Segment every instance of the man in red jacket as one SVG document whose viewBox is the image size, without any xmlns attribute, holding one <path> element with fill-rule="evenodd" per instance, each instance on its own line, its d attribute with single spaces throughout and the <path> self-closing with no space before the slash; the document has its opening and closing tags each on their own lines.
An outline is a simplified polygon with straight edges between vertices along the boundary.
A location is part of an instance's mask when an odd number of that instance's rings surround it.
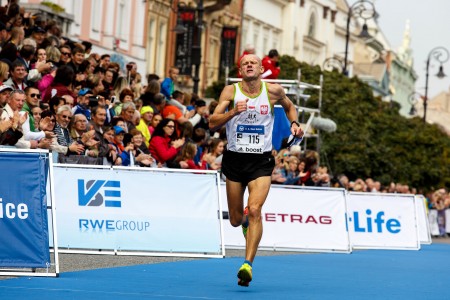
<svg viewBox="0 0 450 300">
<path fill-rule="evenodd" d="M 269 54 L 262 59 L 262 65 L 264 68 L 264 73 L 262 74 L 262 78 L 267 79 L 278 79 L 278 76 L 280 72 L 279 61 L 278 63 L 279 58 L 279 54 L 277 50 L 273 49 L 269 51 Z"/>
</svg>

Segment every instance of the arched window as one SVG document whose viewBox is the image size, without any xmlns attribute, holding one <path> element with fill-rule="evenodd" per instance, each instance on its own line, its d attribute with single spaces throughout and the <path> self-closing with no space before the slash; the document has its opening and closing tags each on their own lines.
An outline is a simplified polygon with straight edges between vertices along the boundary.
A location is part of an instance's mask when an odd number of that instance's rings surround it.
<svg viewBox="0 0 450 300">
<path fill-rule="evenodd" d="M 316 31 L 316 17 L 315 13 L 312 13 L 310 16 L 308 27 L 308 31 L 307 36 L 313 38 L 314 38 Z"/>
</svg>

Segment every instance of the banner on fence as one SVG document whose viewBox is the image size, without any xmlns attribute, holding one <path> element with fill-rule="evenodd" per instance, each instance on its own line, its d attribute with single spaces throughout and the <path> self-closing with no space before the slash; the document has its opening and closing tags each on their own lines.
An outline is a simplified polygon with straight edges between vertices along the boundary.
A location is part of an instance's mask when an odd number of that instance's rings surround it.
<svg viewBox="0 0 450 300">
<path fill-rule="evenodd" d="M 351 243 L 353 248 L 376 249 L 408 249 L 415 250 L 420 249 L 420 244 L 418 235 L 418 225 L 416 216 L 415 195 L 397 194 L 367 193 L 363 193 L 349 192 L 347 199 L 347 217 Z"/>
<path fill-rule="evenodd" d="M 36 153 L 1 151 L 0 152 L 0 165 L 2 170 L 0 176 L 1 187 L 0 194 L 0 267 L 27 268 L 47 268 L 50 264 L 49 241 L 48 233 L 46 187 L 48 168 L 48 154 Z"/>
<path fill-rule="evenodd" d="M 323 251 L 350 252 L 349 236 L 346 229 L 345 216 L 346 209 L 345 198 L 345 189 L 319 189 L 299 187 L 289 187 L 272 185 L 268 196 L 262 210 L 263 228 L 263 235 L 260 245 L 261 249 L 314 251 Z M 224 228 L 225 246 L 233 248 L 244 248 L 245 240 L 240 229 L 231 226 L 229 222 L 224 222 Z M 226 199 L 226 192 L 225 185 L 221 187 L 222 199 Z M 227 201 L 223 200 L 223 210 L 228 212 Z M 244 197 L 246 203 L 248 196 L 247 190 Z"/>
<path fill-rule="evenodd" d="M 415 203 L 417 215 L 417 219 L 419 234 L 419 240 L 421 244 L 431 244 L 432 242 L 430 228 L 428 220 L 427 212 L 426 207 L 426 200 L 424 196 L 422 195 L 415 195 Z"/>
<path fill-rule="evenodd" d="M 222 244 L 219 196 L 216 172 L 197 174 L 190 172 L 167 172 L 141 168 L 120 168 L 116 169 L 94 168 L 79 168 L 61 165 L 54 167 L 55 179 L 55 193 L 58 199 L 58 230 L 59 246 L 66 248 L 114 250 L 118 251 L 145 251 L 167 253 L 197 253 L 222 254 Z"/>
</svg>

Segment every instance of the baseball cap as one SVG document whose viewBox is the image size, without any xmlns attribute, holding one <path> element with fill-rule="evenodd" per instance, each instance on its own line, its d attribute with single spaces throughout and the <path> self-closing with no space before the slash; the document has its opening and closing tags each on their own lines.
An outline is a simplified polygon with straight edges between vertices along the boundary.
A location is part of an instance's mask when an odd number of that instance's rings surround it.
<svg viewBox="0 0 450 300">
<path fill-rule="evenodd" d="M 78 96 L 86 96 L 84 95 L 91 93 L 89 94 L 93 94 L 92 90 L 88 88 L 83 88 L 79 91 Z"/>
<path fill-rule="evenodd" d="M 141 116 L 142 115 L 148 112 L 149 112 L 153 113 L 154 111 L 152 107 L 150 106 L 143 106 L 140 111 Z"/>
<path fill-rule="evenodd" d="M 6 85 L 1 85 L 0 88 L 0 92 L 2 92 L 6 90 L 8 90 L 12 91 L 14 89 L 10 86 Z"/>
<path fill-rule="evenodd" d="M 125 130 L 121 127 L 116 125 L 116 126 L 113 127 L 114 131 L 115 136 L 116 135 L 121 133 L 125 133 Z"/>
<path fill-rule="evenodd" d="M 35 32 L 38 33 L 46 33 L 46 32 L 43 28 L 38 26 L 34 26 L 32 29 L 32 32 L 35 33 Z"/>
</svg>

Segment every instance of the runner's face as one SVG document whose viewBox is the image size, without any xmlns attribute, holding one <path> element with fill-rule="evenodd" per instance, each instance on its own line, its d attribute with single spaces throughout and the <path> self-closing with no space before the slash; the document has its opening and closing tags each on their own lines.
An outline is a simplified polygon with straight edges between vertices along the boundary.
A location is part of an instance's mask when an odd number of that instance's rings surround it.
<svg viewBox="0 0 450 300">
<path fill-rule="evenodd" d="M 242 76 L 244 79 L 248 78 L 250 79 L 257 78 L 262 74 L 263 70 L 261 63 L 261 60 L 255 55 L 248 54 L 250 55 L 245 55 L 241 60 L 241 72 Z"/>
</svg>

